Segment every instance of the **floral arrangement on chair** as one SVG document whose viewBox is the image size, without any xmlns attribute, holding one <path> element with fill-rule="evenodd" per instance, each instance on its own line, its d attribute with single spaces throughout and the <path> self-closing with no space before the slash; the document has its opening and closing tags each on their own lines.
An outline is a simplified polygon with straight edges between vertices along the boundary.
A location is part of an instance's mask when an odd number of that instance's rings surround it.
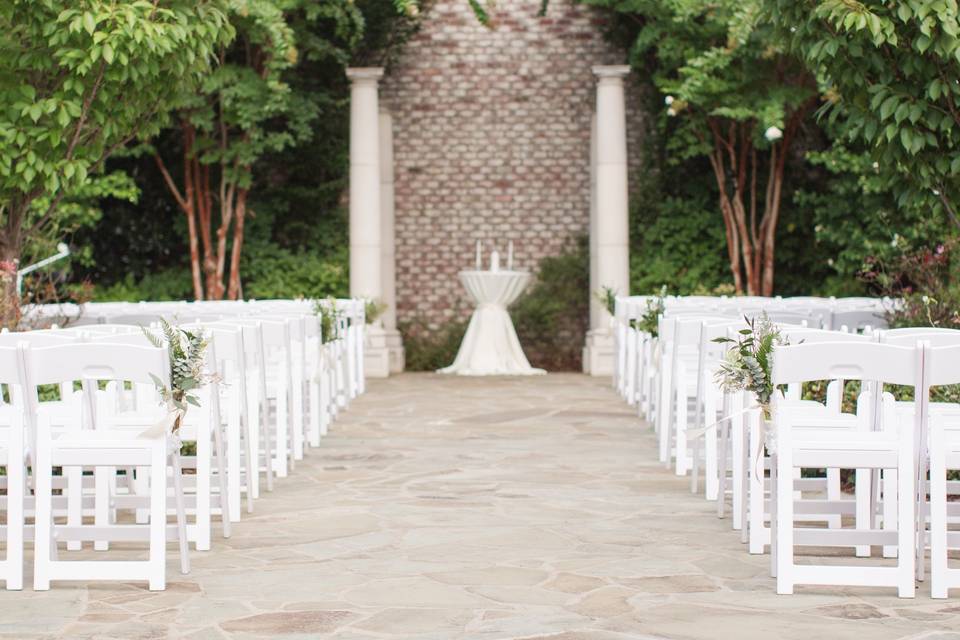
<svg viewBox="0 0 960 640">
<path fill-rule="evenodd" d="M 331 342 L 339 337 L 339 321 L 340 313 L 336 307 L 336 302 L 333 298 L 329 298 L 325 301 L 318 300 L 314 301 L 314 312 L 318 318 L 321 334 L 321 339 L 323 344 Z"/>
<path fill-rule="evenodd" d="M 647 300 L 645 313 L 638 319 L 631 321 L 633 328 L 650 335 L 655 338 L 658 337 L 659 318 L 665 311 L 665 298 L 667 294 L 667 288 L 664 284 L 657 295 Z"/>
<path fill-rule="evenodd" d="M 181 414 L 185 413 L 189 405 L 200 406 L 199 400 L 193 391 L 213 381 L 212 377 L 203 371 L 205 354 L 208 343 L 203 334 L 188 331 L 170 324 L 161 318 L 161 333 L 158 335 L 145 328 L 141 327 L 145 336 L 156 347 L 168 346 L 171 385 L 168 389 L 158 377 L 152 376 L 162 399 Z M 178 417 L 174 429 L 179 429 L 180 418 Z"/>
<path fill-rule="evenodd" d="M 745 318 L 749 328 L 741 329 L 737 340 L 725 337 L 713 339 L 717 343 L 732 343 L 714 378 L 726 392 L 731 392 L 745 390 L 754 393 L 766 416 L 769 416 L 770 401 L 774 390 L 771 381 L 771 354 L 775 346 L 788 344 L 783 338 L 780 328 L 775 325 L 764 312 L 758 318 Z"/>
</svg>

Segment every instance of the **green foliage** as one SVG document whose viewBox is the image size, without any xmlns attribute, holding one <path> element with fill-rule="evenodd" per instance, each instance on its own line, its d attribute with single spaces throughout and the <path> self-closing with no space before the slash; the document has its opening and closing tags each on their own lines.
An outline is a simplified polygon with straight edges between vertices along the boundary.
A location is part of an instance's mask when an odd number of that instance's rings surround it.
<svg viewBox="0 0 960 640">
<path fill-rule="evenodd" d="M 640 331 L 648 334 L 653 337 L 657 337 L 659 328 L 659 317 L 665 313 L 665 298 L 667 294 L 667 288 L 665 285 L 660 291 L 658 295 L 647 300 L 646 304 L 646 308 L 642 316 L 635 321 L 635 328 Z"/>
<path fill-rule="evenodd" d="M 542 259 L 537 267 L 536 280 L 524 295 L 513 304 L 510 311 L 519 339 L 529 360 L 533 366 L 555 371 L 581 370 L 582 348 L 589 322 L 589 304 L 590 298 L 588 240 L 582 237 L 570 242 L 562 254 Z"/>
<path fill-rule="evenodd" d="M 631 292 L 641 294 L 657 291 L 665 283 L 671 291 L 681 294 L 689 294 L 702 287 L 710 289 L 730 280 L 729 267 L 725 254 L 724 224 L 716 212 L 716 200 L 713 178 L 706 172 L 702 162 L 689 161 L 679 166 L 662 166 L 658 172 L 652 172 L 643 178 L 639 189 L 632 195 L 631 220 Z M 648 157 L 653 164 L 658 159 L 653 147 Z"/>
<path fill-rule="evenodd" d="M 191 281 L 189 271 L 184 267 L 177 267 L 146 274 L 140 280 L 136 280 L 135 274 L 128 272 L 124 278 L 108 286 L 98 287 L 93 288 L 92 300 L 97 302 L 120 301 L 134 302 L 154 300 L 159 301 L 184 300 L 189 298 L 191 294 Z"/>
<path fill-rule="evenodd" d="M 808 153 L 807 158 L 812 165 L 820 169 L 819 178 L 802 185 L 793 195 L 793 202 L 799 208 L 813 215 L 815 252 L 823 258 L 821 265 L 826 262 L 827 274 L 820 293 L 834 295 L 861 295 L 867 292 L 866 284 L 859 277 L 867 261 L 888 262 L 913 249 L 934 245 L 943 237 L 945 218 L 932 214 L 922 206 L 898 205 L 896 199 L 868 153 L 854 151 L 838 143 L 828 150 Z"/>
<path fill-rule="evenodd" d="M 943 327 L 960 329 L 960 266 L 958 262 L 956 241 L 902 254 L 888 261 L 875 258 L 868 263 L 869 269 L 864 276 L 884 294 L 900 299 L 900 303 L 885 315 L 890 327 Z"/>
<path fill-rule="evenodd" d="M 348 288 L 347 265 L 347 247 L 342 247 L 333 255 L 323 256 L 310 252 L 288 250 L 272 244 L 252 247 L 247 253 L 243 269 L 245 274 L 244 297 L 261 299 L 302 297 L 313 298 L 330 296 L 342 297 L 347 295 Z"/>
<path fill-rule="evenodd" d="M 407 371 L 434 371 L 452 364 L 467 329 L 467 321 L 459 320 L 447 322 L 437 329 L 431 329 L 426 320 L 419 319 L 400 323 L 398 328 L 403 337 L 405 356 L 405 366 Z"/>
<path fill-rule="evenodd" d="M 102 0 L 59 2 L 52 0 L 9 0 L 0 4 L 0 89 L 3 107 L 0 111 L 0 211 L 5 219 L 0 241 L 5 259 L 18 259 L 25 239 L 56 230 L 62 200 L 89 186 L 89 176 L 101 169 L 105 158 L 133 138 L 153 135 L 161 128 L 168 105 L 209 71 L 212 51 L 233 36 L 225 17 L 226 0 L 170 0 L 115 3 Z"/>
<path fill-rule="evenodd" d="M 597 300 L 611 316 L 615 314 L 617 292 L 612 287 L 604 286 L 598 291 L 593 294 Z"/>
<path fill-rule="evenodd" d="M 417 20 L 399 13 L 392 0 L 356 0 L 352 3 L 298 0 L 273 2 L 284 11 L 296 45 L 297 63 L 280 74 L 290 93 L 307 102 L 316 113 L 309 124 L 310 135 L 278 150 L 266 150 L 253 166 L 241 262 L 243 295 L 250 297 L 346 295 L 347 289 L 347 221 L 343 200 L 348 175 L 349 85 L 344 73 L 345 65 L 389 64 L 408 37 L 416 30 Z M 103 217 L 96 230 L 79 230 L 72 244 L 91 247 L 93 263 L 84 265 L 74 276 L 108 287 L 134 274 L 133 282 L 151 285 L 151 274 L 170 270 L 189 275 L 186 219 L 169 194 L 152 156 L 143 156 L 112 159 L 111 165 L 134 176 L 143 194 L 136 208 L 115 198 L 101 201 Z M 166 129 L 153 142 L 176 179 L 182 161 L 182 137 L 179 129 Z M 264 123 L 269 132 L 286 127 L 286 120 Z M 175 297 L 190 297 L 190 288 Z M 150 295 L 152 286 L 135 297 Z"/>
<path fill-rule="evenodd" d="M 318 319 L 322 343 L 326 344 L 339 338 L 339 326 L 340 313 L 337 308 L 336 300 L 332 297 L 329 297 L 324 300 L 315 300 L 313 306 L 314 312 Z"/>
<path fill-rule="evenodd" d="M 814 80 L 796 60 L 784 55 L 768 24 L 759 20 L 761 0 L 723 0 L 706 4 L 698 0 L 585 0 L 590 4 L 603 7 L 618 15 L 619 35 L 630 44 L 630 64 L 653 79 L 653 84 L 664 97 L 663 122 L 667 163 L 680 163 L 702 157 L 710 161 L 707 169 L 716 182 L 717 213 L 724 222 L 722 247 L 726 246 L 728 265 L 737 291 L 767 295 L 773 294 L 775 253 L 785 169 L 790 149 L 799 136 L 805 116 L 816 99 Z"/>
<path fill-rule="evenodd" d="M 387 310 L 388 306 L 387 304 L 379 300 L 374 300 L 372 299 L 365 302 L 365 322 L 368 324 L 372 324 Z"/>
<path fill-rule="evenodd" d="M 158 335 L 145 328 L 140 327 L 147 339 L 156 347 L 167 347 L 170 365 L 170 386 L 168 387 L 158 378 L 151 374 L 155 384 L 163 399 L 181 411 L 187 411 L 187 405 L 200 406 L 197 396 L 192 392 L 210 382 L 210 377 L 203 372 L 204 356 L 208 343 L 202 334 L 188 331 L 170 324 L 165 319 L 160 318 L 161 330 Z"/>
<path fill-rule="evenodd" d="M 960 89 L 955 79 L 960 75 L 960 15 L 956 1 L 916 0 L 897 2 L 834 0 L 764 0 L 766 13 L 779 30 L 779 36 L 817 73 L 820 84 L 828 99 L 820 114 L 841 126 L 848 139 L 862 142 L 871 152 L 880 174 L 895 189 L 900 206 L 922 206 L 929 211 L 945 212 L 960 229 L 955 211 L 960 183 L 960 116 L 955 105 Z"/>
<path fill-rule="evenodd" d="M 732 343 L 716 374 L 716 380 L 727 392 L 745 390 L 755 394 L 759 403 L 765 407 L 769 406 L 773 390 L 770 357 L 775 346 L 787 344 L 783 341 L 780 329 L 763 313 L 760 317 L 746 319 L 749 328 L 740 330 L 738 339 L 716 338 L 715 343 Z"/>
</svg>

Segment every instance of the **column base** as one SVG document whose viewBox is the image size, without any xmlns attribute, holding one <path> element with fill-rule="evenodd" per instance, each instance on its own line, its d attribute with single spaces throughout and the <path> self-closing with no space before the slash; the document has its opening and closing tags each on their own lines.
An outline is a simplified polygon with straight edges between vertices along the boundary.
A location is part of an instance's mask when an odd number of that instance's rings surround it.
<svg viewBox="0 0 960 640">
<path fill-rule="evenodd" d="M 386 329 L 381 326 L 371 325 L 366 327 L 366 339 L 364 347 L 364 367 L 366 376 L 370 378 L 386 378 L 392 373 L 398 373 L 403 371 L 405 359 L 401 336 L 396 329 Z"/>
<path fill-rule="evenodd" d="M 595 329 L 588 332 L 582 358 L 584 373 L 593 376 L 613 376 L 615 352 L 613 335 L 611 329 Z"/>
</svg>

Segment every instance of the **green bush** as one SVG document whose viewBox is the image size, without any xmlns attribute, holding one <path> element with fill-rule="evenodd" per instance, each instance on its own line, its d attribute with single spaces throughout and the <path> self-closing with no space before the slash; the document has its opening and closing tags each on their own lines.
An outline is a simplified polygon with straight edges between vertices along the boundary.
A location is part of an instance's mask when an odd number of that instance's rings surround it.
<svg viewBox="0 0 960 640">
<path fill-rule="evenodd" d="M 571 241 L 563 254 L 542 259 L 537 268 L 536 280 L 523 296 L 513 305 L 510 312 L 521 344 L 532 366 L 555 371 L 576 371 L 582 368 L 582 350 L 589 325 L 589 265 L 588 242 L 584 236 Z"/>
<path fill-rule="evenodd" d="M 452 364 L 465 334 L 468 322 L 464 320 L 451 321 L 443 325 L 438 329 L 431 330 L 429 325 L 422 317 L 413 321 L 400 323 L 398 328 L 403 338 L 405 354 L 405 366 L 407 371 L 433 371 Z"/>
<path fill-rule="evenodd" d="M 244 297 L 248 299 L 297 298 L 324 298 L 330 296 L 339 297 L 346 296 L 348 291 L 348 255 L 346 247 L 342 247 L 331 255 L 323 256 L 308 251 L 293 251 L 270 244 L 247 251 L 243 272 L 244 276 L 243 289 Z"/>
<path fill-rule="evenodd" d="M 192 281 L 190 272 L 188 267 L 174 267 L 153 273 L 149 273 L 137 281 L 133 273 L 129 273 L 122 279 L 108 286 L 102 286 L 94 287 L 92 297 L 93 301 L 102 302 L 115 301 L 138 302 L 144 300 L 180 300 L 192 298 Z"/>
</svg>

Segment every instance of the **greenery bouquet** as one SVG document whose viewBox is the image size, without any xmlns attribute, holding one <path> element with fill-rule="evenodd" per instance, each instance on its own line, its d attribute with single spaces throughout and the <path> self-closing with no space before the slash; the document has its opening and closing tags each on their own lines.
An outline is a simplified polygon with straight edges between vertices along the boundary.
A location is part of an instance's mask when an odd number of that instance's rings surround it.
<svg viewBox="0 0 960 640">
<path fill-rule="evenodd" d="M 787 344 L 783 338 L 781 331 L 764 312 L 757 318 L 746 318 L 748 327 L 739 331 L 739 338 L 735 340 L 727 337 L 717 338 L 713 342 L 731 344 L 714 378 L 726 392 L 749 391 L 755 395 L 766 416 L 770 415 L 770 402 L 774 390 L 771 379 L 771 356 L 774 346 Z"/>
<path fill-rule="evenodd" d="M 162 398 L 172 410 L 180 413 L 174 425 L 174 431 L 179 430 L 180 422 L 189 405 L 201 406 L 195 393 L 199 388 L 213 381 L 213 377 L 204 371 L 204 358 L 208 342 L 201 333 L 188 331 L 170 324 L 166 320 L 160 319 L 161 331 L 157 334 L 143 327 L 144 334 L 154 347 L 168 347 L 171 385 L 167 387 L 158 377 L 151 375 Z"/>
</svg>

